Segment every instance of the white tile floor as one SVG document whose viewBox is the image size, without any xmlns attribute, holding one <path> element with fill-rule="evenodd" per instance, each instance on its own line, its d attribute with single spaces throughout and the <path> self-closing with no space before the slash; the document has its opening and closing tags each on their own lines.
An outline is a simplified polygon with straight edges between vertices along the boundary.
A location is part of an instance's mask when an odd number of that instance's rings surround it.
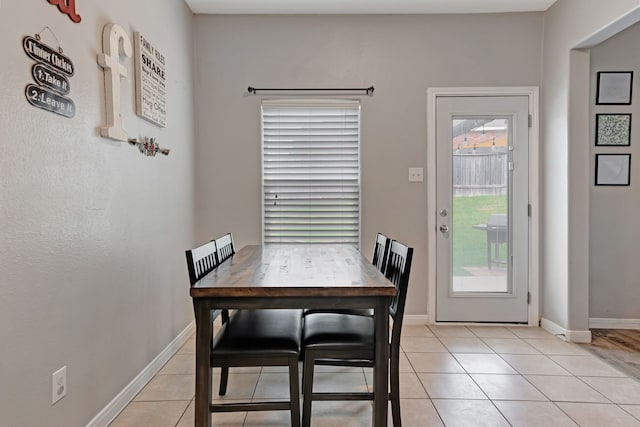
<svg viewBox="0 0 640 427">
<path fill-rule="evenodd" d="M 478 326 L 404 326 L 403 331 L 400 385 L 402 418 L 404 427 L 445 426 L 640 426 L 640 382 L 616 370 L 574 344 L 566 343 L 539 328 Z M 194 369 L 194 341 L 193 336 L 112 423 L 111 427 L 146 426 L 184 427 L 193 425 Z M 226 400 L 258 398 L 279 398 L 287 396 L 287 373 L 281 368 L 232 369 Z M 313 427 L 358 427 L 371 426 L 371 404 L 367 402 L 314 402 L 312 420 Z M 319 367 L 315 379 L 315 390 L 362 390 L 370 388 L 372 377 L 370 370 L 362 369 Z M 289 413 L 285 411 L 273 412 L 227 413 L 213 414 L 213 425 L 228 427 L 273 427 L 289 425 Z"/>
</svg>

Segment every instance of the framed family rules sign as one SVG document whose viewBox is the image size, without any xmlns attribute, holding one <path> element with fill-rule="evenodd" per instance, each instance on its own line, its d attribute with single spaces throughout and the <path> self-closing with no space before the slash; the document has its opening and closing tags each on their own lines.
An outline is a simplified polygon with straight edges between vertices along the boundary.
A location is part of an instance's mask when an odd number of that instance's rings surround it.
<svg viewBox="0 0 640 427">
<path fill-rule="evenodd" d="M 154 45 L 139 32 L 134 32 L 134 39 L 136 78 L 136 114 L 161 127 L 166 127 L 166 88 L 165 57 Z"/>
</svg>

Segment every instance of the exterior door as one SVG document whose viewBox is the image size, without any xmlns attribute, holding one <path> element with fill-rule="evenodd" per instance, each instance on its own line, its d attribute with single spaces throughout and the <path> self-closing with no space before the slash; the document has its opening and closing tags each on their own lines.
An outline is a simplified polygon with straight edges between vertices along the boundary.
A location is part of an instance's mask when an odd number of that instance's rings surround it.
<svg viewBox="0 0 640 427">
<path fill-rule="evenodd" d="M 528 235 L 528 152 L 529 116 L 527 96 L 448 96 L 436 98 L 436 269 L 436 322 L 485 322 L 526 323 L 528 319 Z"/>
</svg>

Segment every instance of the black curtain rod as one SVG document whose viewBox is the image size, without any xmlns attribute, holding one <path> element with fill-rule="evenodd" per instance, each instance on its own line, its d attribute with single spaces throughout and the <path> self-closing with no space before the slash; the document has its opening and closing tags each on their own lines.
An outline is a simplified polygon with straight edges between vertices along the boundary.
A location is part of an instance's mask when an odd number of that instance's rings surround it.
<svg viewBox="0 0 640 427">
<path fill-rule="evenodd" d="M 255 94 L 259 91 L 286 91 L 284 92 L 293 91 L 324 91 L 328 92 L 347 91 L 353 92 L 354 91 L 365 91 L 367 95 L 373 94 L 374 89 L 373 85 L 367 88 L 256 88 L 249 86 L 247 91 L 251 94 Z"/>
</svg>

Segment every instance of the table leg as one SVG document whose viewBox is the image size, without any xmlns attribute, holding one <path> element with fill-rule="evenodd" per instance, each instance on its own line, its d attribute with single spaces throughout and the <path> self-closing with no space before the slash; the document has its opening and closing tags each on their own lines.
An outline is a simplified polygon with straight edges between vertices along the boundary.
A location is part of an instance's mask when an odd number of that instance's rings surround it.
<svg viewBox="0 0 640 427">
<path fill-rule="evenodd" d="M 211 427 L 211 422 L 210 403 L 212 400 L 212 371 L 210 367 L 210 349 L 212 336 L 211 323 L 211 310 L 209 305 L 205 299 L 196 299 L 196 369 L 195 402 L 195 427 Z"/>
<path fill-rule="evenodd" d="M 376 303 L 375 312 L 375 335 L 374 339 L 375 351 L 374 376 L 374 394 L 373 427 L 387 427 L 388 397 L 388 373 L 389 351 L 389 298 L 378 298 Z"/>
</svg>

